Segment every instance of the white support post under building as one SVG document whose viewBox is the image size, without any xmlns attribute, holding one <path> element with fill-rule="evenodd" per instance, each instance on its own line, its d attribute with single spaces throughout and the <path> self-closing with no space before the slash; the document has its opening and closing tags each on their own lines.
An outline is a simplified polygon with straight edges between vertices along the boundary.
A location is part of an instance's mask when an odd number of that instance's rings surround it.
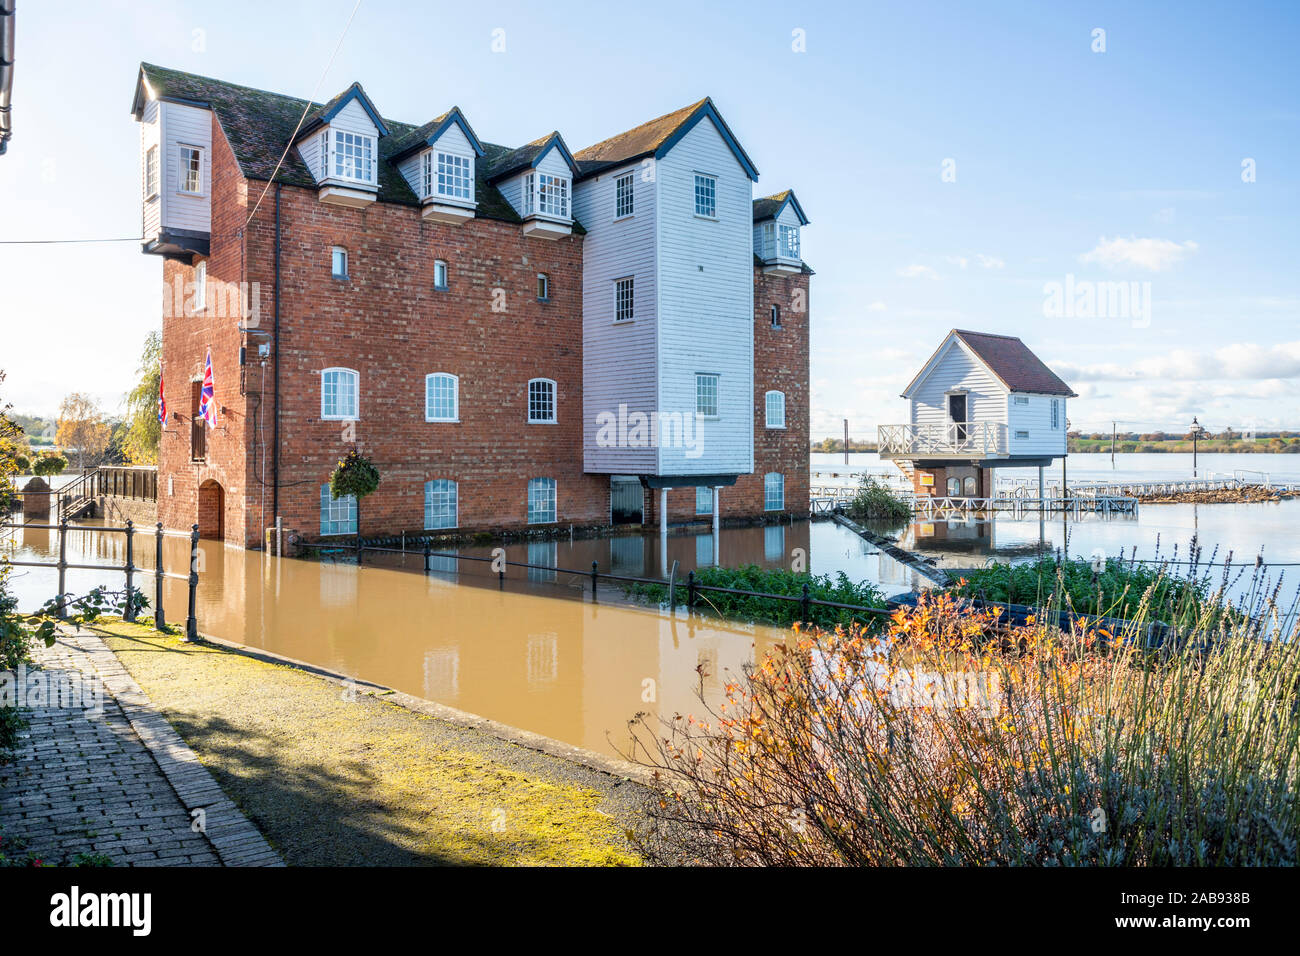
<svg viewBox="0 0 1300 956">
<path fill-rule="evenodd" d="M 661 575 L 666 578 L 668 573 L 668 549 L 667 545 L 668 535 L 668 488 L 660 488 L 659 507 L 660 547 L 661 565 Z"/>
<path fill-rule="evenodd" d="M 720 509 L 720 487 L 715 486 L 712 490 L 712 531 L 714 539 L 714 546 L 715 564 L 719 551 Z"/>
</svg>

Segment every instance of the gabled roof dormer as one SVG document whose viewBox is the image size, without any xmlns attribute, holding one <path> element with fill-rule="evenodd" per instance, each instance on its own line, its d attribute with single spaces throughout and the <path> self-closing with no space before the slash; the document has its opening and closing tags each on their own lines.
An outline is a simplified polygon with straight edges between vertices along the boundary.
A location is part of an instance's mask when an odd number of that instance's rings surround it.
<svg viewBox="0 0 1300 956">
<path fill-rule="evenodd" d="M 458 106 L 409 133 L 396 145 L 389 161 L 396 166 L 422 204 L 422 217 L 430 221 L 457 224 L 474 218 L 477 204 L 476 186 L 477 164 L 485 155 L 485 149 Z"/>
<path fill-rule="evenodd" d="M 389 129 L 360 84 L 355 83 L 309 115 L 295 140 L 300 156 L 319 186 L 318 197 L 322 202 L 353 208 L 363 208 L 374 202 L 378 190 L 379 138 L 389 135 Z"/>
<path fill-rule="evenodd" d="M 487 175 L 487 181 L 496 186 L 522 219 L 524 234 L 538 238 L 556 239 L 572 234 L 573 218 L 572 203 L 574 178 L 579 175 L 579 167 L 560 134 L 553 132 L 496 159 Z"/>
<path fill-rule="evenodd" d="M 764 273 L 793 274 L 804 270 L 801 254 L 801 227 L 810 223 L 791 189 L 753 202 L 754 237 L 754 254 L 760 260 Z"/>
</svg>

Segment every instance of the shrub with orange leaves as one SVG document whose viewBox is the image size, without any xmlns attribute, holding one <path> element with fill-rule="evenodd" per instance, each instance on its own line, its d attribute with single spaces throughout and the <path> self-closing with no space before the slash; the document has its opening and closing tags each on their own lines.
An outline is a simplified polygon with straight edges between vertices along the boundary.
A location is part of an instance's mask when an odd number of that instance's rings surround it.
<svg viewBox="0 0 1300 956">
<path fill-rule="evenodd" d="M 1113 634 L 1082 621 L 1069 633 L 1035 622 L 1014 626 L 948 592 L 896 611 L 885 634 L 872 635 L 859 628 L 799 632 L 727 688 L 724 701 L 696 716 L 638 717 L 632 730 L 665 792 L 639 842 L 650 858 L 720 865 L 1226 865 L 1295 863 L 1300 836 L 1300 806 L 1294 796 L 1300 752 L 1300 672 L 1296 640 L 1262 641 L 1246 633 L 1144 648 L 1134 634 Z"/>
</svg>

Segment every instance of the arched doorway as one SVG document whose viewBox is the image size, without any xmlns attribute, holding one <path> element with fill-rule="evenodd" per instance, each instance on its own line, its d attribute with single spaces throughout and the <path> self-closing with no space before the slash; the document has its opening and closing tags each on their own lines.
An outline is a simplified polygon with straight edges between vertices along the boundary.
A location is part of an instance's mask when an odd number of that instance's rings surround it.
<svg viewBox="0 0 1300 956">
<path fill-rule="evenodd" d="M 200 538 L 224 540 L 224 489 L 217 481 L 210 479 L 200 484 L 198 491 L 198 509 L 197 520 Z"/>
</svg>

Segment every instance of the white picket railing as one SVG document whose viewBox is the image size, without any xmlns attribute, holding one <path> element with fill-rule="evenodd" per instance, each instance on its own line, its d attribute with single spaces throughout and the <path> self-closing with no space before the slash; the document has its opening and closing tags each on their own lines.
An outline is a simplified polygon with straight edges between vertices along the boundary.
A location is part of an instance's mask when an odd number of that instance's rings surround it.
<svg viewBox="0 0 1300 956">
<path fill-rule="evenodd" d="M 891 456 L 958 455 L 974 454 L 983 455 L 1007 453 L 1007 424 L 988 421 L 934 423 L 932 424 L 895 424 L 878 426 L 879 453 L 882 457 Z"/>
</svg>

